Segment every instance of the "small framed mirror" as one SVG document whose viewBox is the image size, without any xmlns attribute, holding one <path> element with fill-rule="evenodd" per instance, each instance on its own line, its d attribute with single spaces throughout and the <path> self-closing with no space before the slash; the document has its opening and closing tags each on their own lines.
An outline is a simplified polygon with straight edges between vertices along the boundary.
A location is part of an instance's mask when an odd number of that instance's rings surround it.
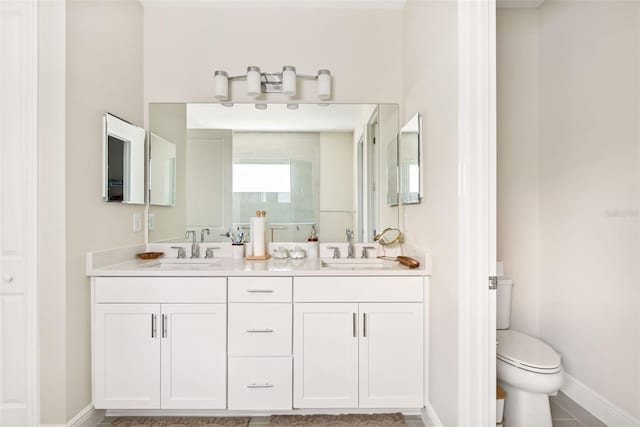
<svg viewBox="0 0 640 427">
<path fill-rule="evenodd" d="M 156 135 L 152 133 L 150 134 L 149 155 L 150 172 L 149 187 L 149 199 L 150 205 L 161 206 L 175 206 L 176 172 L 176 144 Z"/>
<path fill-rule="evenodd" d="M 145 204 L 144 191 L 144 175 L 145 155 L 144 151 L 145 137 L 145 130 L 134 125 L 110 113 L 106 113 L 103 120 L 103 151 L 104 155 L 103 172 L 103 188 L 102 195 L 105 201 L 133 204 Z"/>
<path fill-rule="evenodd" d="M 405 204 L 419 204 L 423 196 L 422 179 L 422 166 L 421 162 L 422 152 L 422 119 L 420 114 L 416 113 L 402 128 L 400 132 L 399 145 L 399 160 L 398 164 L 399 176 L 399 195 L 400 203 Z"/>
</svg>

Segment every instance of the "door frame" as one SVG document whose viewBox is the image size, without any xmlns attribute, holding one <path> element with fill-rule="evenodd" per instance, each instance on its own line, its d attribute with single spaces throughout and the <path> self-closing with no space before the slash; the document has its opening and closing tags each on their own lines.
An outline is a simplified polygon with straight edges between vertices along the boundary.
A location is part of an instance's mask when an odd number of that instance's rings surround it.
<svg viewBox="0 0 640 427">
<path fill-rule="evenodd" d="M 489 276 L 496 275 L 496 58 L 495 43 L 496 21 L 496 0 L 470 1 L 458 0 L 458 97 L 459 119 L 458 123 L 459 177 L 459 251 L 458 376 L 458 425 L 490 426 L 496 423 L 495 390 L 495 291 L 489 291 Z"/>
<path fill-rule="evenodd" d="M 29 426 L 37 426 L 40 422 L 40 391 L 39 322 L 38 255 L 39 251 L 38 242 L 38 179 L 39 175 L 38 170 L 38 46 L 38 3 L 0 0 L 1 14 L 19 14 L 19 29 L 21 60 L 21 79 L 18 83 L 22 106 L 19 113 L 19 125 L 21 129 L 23 148 L 19 154 L 21 158 L 14 160 L 23 162 L 26 192 L 22 195 L 25 228 L 22 235 L 24 251 L 23 255 L 26 259 L 24 272 L 27 330 L 26 343 L 27 358 L 26 365 L 26 418 Z M 0 73 L 3 73 L 2 61 L 7 60 L 0 51 Z M 0 349 L 5 344 L 0 335 Z"/>
</svg>

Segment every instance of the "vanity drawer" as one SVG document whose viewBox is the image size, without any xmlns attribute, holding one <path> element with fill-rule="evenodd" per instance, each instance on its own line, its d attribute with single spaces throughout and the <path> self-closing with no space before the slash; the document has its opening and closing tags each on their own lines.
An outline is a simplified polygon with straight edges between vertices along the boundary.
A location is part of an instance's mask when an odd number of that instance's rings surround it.
<svg viewBox="0 0 640 427">
<path fill-rule="evenodd" d="M 336 277 L 296 277 L 294 283 L 294 302 L 423 302 L 423 293 L 424 281 L 423 277 L 365 276 L 340 276 Z"/>
<path fill-rule="evenodd" d="M 259 304 L 249 303 L 233 303 L 228 305 L 228 343 L 230 355 L 247 356 L 287 356 L 291 354 L 292 328 L 292 305 L 283 303 L 263 303 Z"/>
<path fill-rule="evenodd" d="M 230 277 L 228 282 L 229 286 L 229 302 L 292 302 L 292 277 Z"/>
<path fill-rule="evenodd" d="M 228 410 L 292 410 L 292 361 L 291 357 L 271 358 L 235 358 L 231 357 L 228 364 Z"/>
<path fill-rule="evenodd" d="M 96 277 L 95 282 L 95 303 L 125 303 L 129 302 L 140 303 L 226 303 L 226 278 L 200 277 Z"/>
</svg>

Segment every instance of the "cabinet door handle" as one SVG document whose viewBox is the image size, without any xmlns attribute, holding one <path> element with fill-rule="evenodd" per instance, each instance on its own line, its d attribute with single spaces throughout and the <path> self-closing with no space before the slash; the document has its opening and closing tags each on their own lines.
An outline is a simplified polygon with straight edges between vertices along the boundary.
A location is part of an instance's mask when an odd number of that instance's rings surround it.
<svg viewBox="0 0 640 427">
<path fill-rule="evenodd" d="M 249 329 L 248 328 L 247 333 L 272 333 L 275 331 L 272 329 Z"/>
<path fill-rule="evenodd" d="M 273 384 L 266 382 L 261 384 L 254 383 L 247 385 L 247 388 L 251 389 L 268 388 L 273 388 L 274 386 Z"/>
<path fill-rule="evenodd" d="M 163 314 L 162 317 L 162 338 L 166 338 L 168 334 L 167 333 L 167 329 L 168 319 L 166 314 Z"/>
<path fill-rule="evenodd" d="M 352 322 L 353 333 L 353 337 L 357 337 L 357 314 L 355 313 L 353 313 Z"/>
<path fill-rule="evenodd" d="M 367 337 L 367 315 L 365 312 L 363 315 L 363 337 Z"/>
<path fill-rule="evenodd" d="M 151 337 L 154 338 L 156 337 L 156 331 L 157 333 L 156 324 L 156 314 L 151 314 Z"/>
<path fill-rule="evenodd" d="M 275 292 L 271 289 L 248 289 L 247 292 L 250 293 L 272 293 Z"/>
</svg>

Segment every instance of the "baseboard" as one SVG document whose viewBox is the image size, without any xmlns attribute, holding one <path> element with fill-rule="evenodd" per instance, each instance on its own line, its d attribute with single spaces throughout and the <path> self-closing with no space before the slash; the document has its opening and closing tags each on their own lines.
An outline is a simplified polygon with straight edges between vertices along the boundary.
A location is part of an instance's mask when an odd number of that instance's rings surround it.
<svg viewBox="0 0 640 427">
<path fill-rule="evenodd" d="M 584 384 L 565 372 L 565 377 L 564 384 L 561 391 L 608 426 L 625 427 L 635 427 L 640 426 L 640 421 L 605 398 Z"/>
<path fill-rule="evenodd" d="M 422 420 L 426 427 L 444 427 L 443 423 L 442 423 L 437 414 L 431 405 L 428 402 L 425 407 L 421 412 Z"/>
<path fill-rule="evenodd" d="M 106 414 L 106 410 L 98 410 L 94 408 L 92 403 L 82 410 L 67 423 L 65 427 L 95 427 L 104 418 Z"/>
</svg>

